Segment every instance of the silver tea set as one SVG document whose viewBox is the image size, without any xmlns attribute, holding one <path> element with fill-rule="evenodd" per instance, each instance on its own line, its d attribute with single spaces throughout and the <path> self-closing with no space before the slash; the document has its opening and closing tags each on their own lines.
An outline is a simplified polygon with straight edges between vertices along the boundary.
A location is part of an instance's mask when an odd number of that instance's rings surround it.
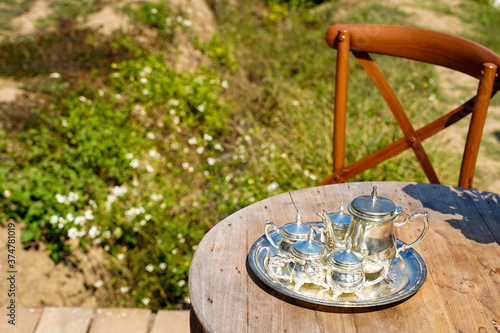
<svg viewBox="0 0 500 333">
<path fill-rule="evenodd" d="M 403 251 L 414 246 L 422 240 L 429 227 L 429 216 L 425 213 L 416 213 L 401 221 L 395 220 L 403 214 L 403 210 L 389 199 L 378 196 L 375 186 L 370 196 L 358 196 L 348 206 L 349 214 L 345 213 L 342 200 L 338 212 L 328 214 L 326 211 L 316 214 L 322 218 L 322 228 L 303 222 L 299 210 L 295 221 L 278 228 L 273 222 L 266 221 L 265 236 L 272 247 L 277 248 L 273 256 L 269 250 L 264 260 L 264 265 L 272 279 L 284 285 L 289 289 L 299 294 L 303 285 L 314 286 L 319 289 L 318 298 L 336 300 L 341 294 L 355 294 L 359 300 L 364 300 L 363 289 L 370 286 L 375 286 L 387 278 L 395 259 Z M 418 217 L 422 219 L 424 227 L 420 235 L 413 243 L 396 248 L 395 227 L 402 226 Z M 282 238 L 276 243 L 273 239 L 270 229 L 275 229 Z"/>
</svg>

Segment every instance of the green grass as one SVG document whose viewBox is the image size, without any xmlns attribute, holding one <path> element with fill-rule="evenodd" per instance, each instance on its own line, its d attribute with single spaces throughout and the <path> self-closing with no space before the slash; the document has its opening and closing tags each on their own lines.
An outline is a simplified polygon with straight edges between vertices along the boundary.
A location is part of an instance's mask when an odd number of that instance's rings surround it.
<svg viewBox="0 0 500 333">
<path fill-rule="evenodd" d="M 218 30 L 211 40 L 201 41 L 185 13 L 164 3 L 142 3 L 122 8 L 134 25 L 130 32 L 117 31 L 111 36 L 103 36 L 94 30 L 82 28 L 75 22 L 103 7 L 104 3 L 87 1 L 53 3 L 53 15 L 43 22 L 58 29 L 6 41 L 0 44 L 0 75 L 12 77 L 23 83 L 27 97 L 0 106 L 3 128 L 0 134 L 0 218 L 26 222 L 22 236 L 23 242 L 44 241 L 54 260 L 63 260 L 71 249 L 67 238 L 76 235 L 82 247 L 101 246 L 109 253 L 113 279 L 105 282 L 111 292 L 111 305 L 140 306 L 156 309 L 188 306 L 188 270 L 193 252 L 206 231 L 226 216 L 254 202 L 282 192 L 313 186 L 330 173 L 332 166 L 332 134 L 335 62 L 336 52 L 326 45 L 323 34 L 330 25 L 343 22 L 360 23 L 405 24 L 409 15 L 399 9 L 375 3 L 284 1 L 210 2 L 217 18 Z M 402 133 L 375 87 L 355 59 L 351 57 L 348 106 L 347 161 L 351 162 L 401 137 Z M 416 62 L 375 56 L 376 61 L 399 96 L 413 123 L 419 124 L 440 114 L 445 98 L 436 82 L 436 74 L 431 67 Z M 356 177 L 352 181 L 375 180 L 427 180 L 410 151 Z M 175 70 L 176 36 L 181 33 L 206 59 L 194 72 Z M 454 155 L 444 155 L 439 143 L 426 142 L 425 146 L 447 185 L 456 183 Z M 500 25 L 479 3 L 466 2 L 472 9 L 462 20 L 478 18 L 493 30 Z M 475 25 L 483 43 L 494 43 L 486 28 Z"/>
</svg>

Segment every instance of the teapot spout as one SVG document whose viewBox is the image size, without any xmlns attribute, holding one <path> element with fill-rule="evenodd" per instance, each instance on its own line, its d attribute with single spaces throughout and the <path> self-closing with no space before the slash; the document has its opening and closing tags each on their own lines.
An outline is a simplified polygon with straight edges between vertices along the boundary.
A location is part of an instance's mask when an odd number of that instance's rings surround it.
<svg viewBox="0 0 500 333">
<path fill-rule="evenodd" d="M 334 249 L 335 245 L 335 241 L 334 228 L 333 222 L 330 217 L 328 213 L 324 210 L 323 209 L 322 213 L 317 213 L 318 216 L 322 219 L 324 227 L 323 230 L 325 231 L 326 235 L 326 242 L 330 248 L 330 249 Z"/>
</svg>

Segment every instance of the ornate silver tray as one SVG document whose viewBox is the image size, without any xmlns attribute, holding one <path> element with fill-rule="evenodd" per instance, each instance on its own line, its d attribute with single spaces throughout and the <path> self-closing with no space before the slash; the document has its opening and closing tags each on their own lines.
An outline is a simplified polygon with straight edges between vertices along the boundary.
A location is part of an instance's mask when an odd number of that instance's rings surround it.
<svg viewBox="0 0 500 333">
<path fill-rule="evenodd" d="M 315 285 L 309 284 L 302 286 L 299 292 L 295 292 L 291 289 L 286 281 L 277 281 L 272 278 L 264 264 L 264 259 L 268 252 L 272 255 L 276 255 L 276 249 L 272 247 L 264 235 L 252 245 L 248 257 L 250 267 L 260 280 L 273 289 L 281 293 L 297 299 L 315 304 L 338 307 L 368 307 L 388 304 L 400 301 L 416 293 L 425 281 L 427 274 L 427 268 L 422 258 L 414 249 L 410 248 L 400 253 L 400 256 L 396 257 L 392 267 L 387 277 L 378 284 L 363 289 L 362 294 L 365 300 L 361 300 L 352 294 L 343 294 L 336 300 L 329 300 L 328 297 L 323 298 L 317 297 L 320 293 L 321 289 Z M 275 231 L 271 231 L 272 240 L 278 243 L 282 237 Z M 319 227 L 322 225 L 321 222 L 313 222 L 308 224 Z M 398 239 L 397 246 L 399 247 L 406 244 Z"/>
</svg>

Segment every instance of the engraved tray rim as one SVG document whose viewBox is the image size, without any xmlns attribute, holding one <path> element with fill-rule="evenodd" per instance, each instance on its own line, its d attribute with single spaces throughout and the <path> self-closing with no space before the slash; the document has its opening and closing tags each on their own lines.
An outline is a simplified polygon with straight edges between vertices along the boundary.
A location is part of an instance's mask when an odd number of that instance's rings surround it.
<svg viewBox="0 0 500 333">
<path fill-rule="evenodd" d="M 314 304 L 336 307 L 351 307 L 355 308 L 362 307 L 370 307 L 384 305 L 394 303 L 400 301 L 409 297 L 416 293 L 425 282 L 427 275 L 427 268 L 424 261 L 417 251 L 412 248 L 407 249 L 400 255 L 414 260 L 404 260 L 412 266 L 411 272 L 417 272 L 413 276 L 409 276 L 411 283 L 395 293 L 379 299 L 370 299 L 355 301 L 341 301 L 325 300 L 312 297 L 296 292 L 287 288 L 280 283 L 273 280 L 267 272 L 266 268 L 263 267 L 263 260 L 259 260 L 261 249 L 265 246 L 273 248 L 264 234 L 256 240 L 250 249 L 248 256 L 249 265 L 257 277 L 268 286 L 278 292 L 299 300 L 308 302 Z M 270 232 L 271 236 L 275 242 L 279 241 L 282 237 L 274 230 Z M 309 222 L 308 224 L 315 226 L 321 226 L 322 222 Z M 399 247 L 406 244 L 397 238 L 397 246 Z"/>
</svg>

